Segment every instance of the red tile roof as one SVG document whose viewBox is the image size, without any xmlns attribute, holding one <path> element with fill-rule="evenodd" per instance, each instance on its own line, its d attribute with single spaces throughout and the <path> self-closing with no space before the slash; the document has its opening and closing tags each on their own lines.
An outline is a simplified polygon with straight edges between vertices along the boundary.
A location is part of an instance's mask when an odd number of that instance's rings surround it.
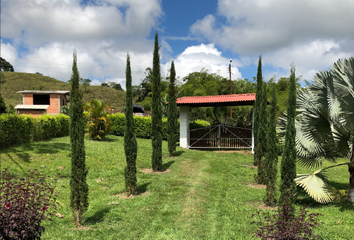
<svg viewBox="0 0 354 240">
<path fill-rule="evenodd" d="M 178 106 L 189 106 L 193 107 L 214 106 L 230 106 L 249 105 L 253 105 L 256 98 L 256 94 L 254 93 L 251 93 L 247 94 L 239 94 L 225 95 L 203 96 L 187 96 L 180 98 L 177 99 L 176 102 Z"/>
</svg>

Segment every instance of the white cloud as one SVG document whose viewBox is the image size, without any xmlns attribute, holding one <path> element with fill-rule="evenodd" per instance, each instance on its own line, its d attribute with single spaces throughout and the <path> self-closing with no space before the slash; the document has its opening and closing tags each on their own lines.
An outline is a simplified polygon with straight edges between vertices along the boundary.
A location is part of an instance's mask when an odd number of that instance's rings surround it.
<svg viewBox="0 0 354 240">
<path fill-rule="evenodd" d="M 191 46 L 185 49 L 174 61 L 176 71 L 176 75 L 182 78 L 193 72 L 199 72 L 202 68 L 207 69 L 211 73 L 215 73 L 219 74 L 224 77 L 229 77 L 229 70 L 228 72 L 229 64 L 229 60 L 222 56 L 222 52 L 218 51 L 214 44 L 201 44 L 197 46 Z M 241 78 L 241 74 L 238 69 L 239 64 L 236 60 L 232 65 L 232 79 Z M 171 65 L 171 61 L 169 61 L 163 65 L 162 69 L 165 76 L 169 75 L 169 70 Z"/>
<path fill-rule="evenodd" d="M 17 54 L 16 50 L 12 45 L 8 43 L 6 44 L 1 42 L 1 57 L 5 59 L 6 60 L 11 63 L 11 61 L 16 59 L 17 58 Z"/>
<path fill-rule="evenodd" d="M 313 72 L 328 67 L 339 58 L 346 57 L 354 55 L 353 45 L 354 31 L 350 30 L 350 25 L 354 20 L 352 12 L 354 8 L 354 1 L 348 0 L 335 1 L 329 0 L 314 0 L 310 1 L 304 0 L 293 1 L 265 0 L 260 1 L 256 0 L 218 0 L 218 14 L 214 15 L 209 14 L 191 26 L 190 29 L 192 36 L 205 38 L 214 43 L 226 49 L 230 49 L 239 54 L 245 65 L 256 61 L 261 53 L 265 62 L 271 66 L 289 69 L 289 64 L 293 62 L 304 77 L 308 79 Z"/>
<path fill-rule="evenodd" d="M 81 42 L 108 39 L 144 38 L 150 34 L 151 27 L 155 26 L 157 18 L 161 16 L 162 12 L 160 4 L 158 0 L 144 0 L 144 7 L 141 6 L 142 1 L 132 1 L 128 0 L 120 1 L 99 1 L 97 5 L 88 5 L 84 6 L 80 5 L 80 0 L 63 1 L 15 0 L 2 0 L 2 37 L 17 39 L 20 41 L 24 41 L 30 46 L 38 46 L 44 42 L 59 41 L 70 41 Z"/>
<path fill-rule="evenodd" d="M 139 84 L 144 75 L 144 70 L 152 65 L 153 40 L 148 39 L 151 29 L 157 26 L 159 17 L 163 15 L 160 0 L 105 0 L 95 1 L 95 4 L 80 5 L 81 0 L 69 0 L 65 1 L 57 0 L 50 1 L 38 0 L 2 0 L 2 38 L 10 39 L 11 43 L 1 44 L 1 51 L 3 56 L 12 63 L 16 71 L 27 72 L 39 72 L 43 74 L 66 82 L 71 76 L 71 71 L 73 50 L 77 49 L 78 59 L 78 66 L 80 77 L 92 79 L 94 84 L 98 84 L 102 81 L 113 79 L 122 82 L 125 77 L 126 59 L 128 50 L 131 58 L 133 86 Z M 162 47 L 162 51 L 171 51 L 167 43 Z"/>
</svg>

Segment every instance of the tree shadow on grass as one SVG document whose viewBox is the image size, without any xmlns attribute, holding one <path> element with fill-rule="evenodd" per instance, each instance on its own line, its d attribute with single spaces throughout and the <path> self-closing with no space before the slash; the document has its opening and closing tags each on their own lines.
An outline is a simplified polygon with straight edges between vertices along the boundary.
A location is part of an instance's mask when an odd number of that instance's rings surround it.
<svg viewBox="0 0 354 240">
<path fill-rule="evenodd" d="M 139 195 L 145 193 L 147 191 L 147 187 L 153 182 L 149 182 L 147 183 L 146 183 L 137 187 L 137 195 Z"/>
<path fill-rule="evenodd" d="M 61 150 L 69 151 L 71 149 L 70 144 L 66 143 L 51 143 L 47 142 L 49 143 L 38 143 L 34 145 L 34 152 L 40 154 L 53 154 L 57 153 Z"/>
<path fill-rule="evenodd" d="M 164 164 L 163 163 L 162 169 L 169 169 L 169 167 L 176 161 L 170 161 L 168 162 Z"/>
<path fill-rule="evenodd" d="M 174 154 L 174 156 L 180 156 L 184 153 L 186 152 L 184 151 L 176 151 Z"/>
<path fill-rule="evenodd" d="M 108 207 L 106 207 L 94 213 L 93 215 L 86 219 L 85 223 L 88 224 L 89 224 L 93 225 L 103 221 L 106 214 L 110 212 L 110 208 Z M 121 218 L 116 219 L 119 220 L 121 220 Z"/>
<path fill-rule="evenodd" d="M 22 167 L 21 164 L 20 164 L 15 160 L 14 160 L 10 154 L 6 153 L 5 153 L 11 161 L 17 165 L 22 171 L 22 172 L 26 172 L 25 171 Z"/>
</svg>

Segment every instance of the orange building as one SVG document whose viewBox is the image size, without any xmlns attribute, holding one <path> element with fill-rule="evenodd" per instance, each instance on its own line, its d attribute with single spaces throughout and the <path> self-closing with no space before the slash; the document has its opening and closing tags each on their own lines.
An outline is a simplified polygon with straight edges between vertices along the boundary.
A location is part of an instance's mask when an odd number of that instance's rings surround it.
<svg viewBox="0 0 354 240">
<path fill-rule="evenodd" d="M 55 115 L 60 113 L 61 107 L 67 105 L 68 102 L 67 97 L 70 93 L 70 91 L 48 91 L 28 90 L 20 91 L 16 93 L 23 93 L 23 104 L 18 105 L 14 108 L 17 110 L 18 115 L 23 114 L 29 114 L 33 116 L 40 116 L 44 114 L 48 114 Z"/>
</svg>

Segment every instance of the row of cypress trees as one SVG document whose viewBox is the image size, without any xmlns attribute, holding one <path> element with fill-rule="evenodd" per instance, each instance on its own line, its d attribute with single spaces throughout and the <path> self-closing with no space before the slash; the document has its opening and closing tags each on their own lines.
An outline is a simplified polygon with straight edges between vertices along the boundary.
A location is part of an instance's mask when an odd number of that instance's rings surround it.
<svg viewBox="0 0 354 240">
<path fill-rule="evenodd" d="M 84 142 L 85 128 L 85 120 L 83 110 L 82 94 L 79 90 L 79 72 L 77 66 L 77 54 L 74 50 L 73 58 L 70 99 L 70 130 L 71 155 L 70 204 L 73 214 L 73 221 L 76 226 L 80 226 L 83 222 L 83 213 L 87 210 L 89 205 L 88 198 L 88 185 L 86 181 L 86 177 L 88 173 L 85 163 L 85 146 Z M 132 81 L 130 60 L 130 56 L 128 52 L 127 56 L 126 75 L 126 110 L 125 114 L 126 120 L 126 126 L 124 136 L 124 148 L 127 165 L 124 170 L 125 181 L 125 185 L 128 196 L 133 195 L 137 193 L 136 163 L 137 153 L 137 143 L 134 131 L 133 109 L 132 102 Z M 162 112 L 160 100 L 160 84 L 161 80 L 160 73 L 158 35 L 156 32 L 155 39 L 153 62 L 153 91 L 152 114 L 152 146 L 153 150 L 152 157 L 152 170 L 157 171 L 162 171 Z M 172 60 L 171 68 L 168 115 L 168 149 L 171 156 L 173 155 L 176 149 L 177 137 L 176 131 L 177 121 L 177 112 L 175 82 L 175 72 L 174 63 Z"/>
<path fill-rule="evenodd" d="M 277 101 L 275 86 L 272 90 L 272 99 L 270 111 L 269 122 L 267 116 L 267 94 L 266 83 L 263 82 L 262 75 L 262 60 L 260 56 L 259 59 L 257 73 L 257 88 L 255 105 L 254 110 L 254 144 L 255 148 L 254 159 L 254 165 L 259 167 L 254 180 L 259 184 L 267 184 L 266 193 L 264 200 L 265 204 L 271 206 L 276 203 L 276 187 L 277 171 L 278 157 L 276 149 L 276 123 Z M 279 203 L 284 203 L 285 198 L 287 203 L 292 203 L 296 188 L 294 180 L 296 176 L 296 158 L 295 139 L 296 131 L 295 127 L 296 107 L 296 102 L 295 67 L 291 66 L 289 94 L 287 108 L 287 119 L 288 119 L 281 165 L 281 178 Z"/>
<path fill-rule="evenodd" d="M 126 78 L 126 110 L 125 114 L 126 118 L 126 125 L 124 137 L 124 144 L 127 166 L 124 171 L 125 177 L 125 185 L 128 196 L 136 193 L 137 184 L 136 171 L 137 144 L 134 132 L 134 126 L 132 100 L 132 86 L 130 60 L 129 53 L 127 57 Z M 161 83 L 159 54 L 158 35 L 156 32 L 155 38 L 153 58 L 152 81 L 152 150 L 153 148 L 152 157 L 152 167 L 153 171 L 161 171 L 162 170 L 162 110 L 160 94 L 160 81 Z M 176 149 L 177 137 L 177 108 L 176 101 L 175 78 L 176 73 L 175 72 L 174 63 L 172 60 L 170 72 L 169 100 L 168 111 L 168 149 L 171 157 L 173 155 Z"/>
</svg>

